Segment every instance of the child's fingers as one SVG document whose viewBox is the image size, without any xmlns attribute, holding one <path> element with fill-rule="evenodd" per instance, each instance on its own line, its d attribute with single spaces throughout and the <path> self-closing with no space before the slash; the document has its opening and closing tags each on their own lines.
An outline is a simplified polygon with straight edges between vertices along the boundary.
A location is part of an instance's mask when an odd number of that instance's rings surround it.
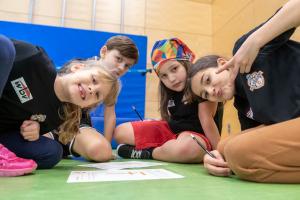
<svg viewBox="0 0 300 200">
<path fill-rule="evenodd" d="M 230 79 L 232 83 L 234 83 L 237 75 L 240 71 L 241 69 L 238 63 L 235 63 L 234 67 L 233 67 L 231 72 L 230 75 Z"/>
<path fill-rule="evenodd" d="M 213 165 L 206 165 L 205 167 L 208 171 L 211 174 L 217 176 L 230 176 L 231 174 L 231 170 L 229 168 L 217 167 Z"/>
<path fill-rule="evenodd" d="M 24 139 L 30 141 L 34 141 L 38 139 L 39 138 L 39 134 L 37 134 L 37 133 L 33 131 L 34 132 L 23 132 L 21 133 Z"/>
<path fill-rule="evenodd" d="M 35 124 L 31 124 L 31 125 L 24 127 L 23 130 L 29 132 L 39 132 L 39 126 L 38 126 Z"/>
<path fill-rule="evenodd" d="M 204 160 L 204 165 L 209 164 L 209 165 L 213 165 L 217 167 L 223 167 L 227 168 L 228 167 L 227 162 L 225 162 L 221 154 L 216 150 L 210 152 L 217 158 L 213 158 L 207 154 L 204 157 L 203 162 Z"/>
<path fill-rule="evenodd" d="M 20 126 L 21 131 L 35 131 L 39 132 L 39 129 L 40 127 L 38 122 L 30 120 L 25 120 L 21 126 L 21 128 Z"/>
<path fill-rule="evenodd" d="M 29 137 L 33 134 L 31 132 L 27 131 L 23 131 L 25 130 L 21 131 L 21 135 L 22 135 L 24 139 Z"/>
<path fill-rule="evenodd" d="M 204 166 L 210 174 L 212 174 L 216 176 L 229 176 L 231 173 L 231 171 L 227 164 L 227 162 L 225 162 L 222 156 L 218 151 L 214 150 L 214 151 L 210 152 L 217 157 L 215 158 L 213 158 L 208 155 L 205 155 L 204 158 Z"/>
<path fill-rule="evenodd" d="M 204 165 L 206 164 L 213 165 L 219 167 L 223 167 L 227 168 L 228 167 L 227 162 L 224 161 L 222 157 L 219 156 L 222 156 L 215 153 L 217 152 L 213 152 L 211 153 L 217 157 L 215 158 L 210 157 L 212 156 L 206 155 L 205 154 L 204 161 Z"/>
<path fill-rule="evenodd" d="M 27 120 L 23 121 L 23 122 L 21 126 L 21 128 L 24 128 L 30 125 L 32 121 L 30 120 Z"/>
<path fill-rule="evenodd" d="M 222 66 L 221 66 L 216 70 L 216 74 L 218 74 L 225 70 L 230 69 L 228 68 L 233 68 L 234 64 L 234 61 L 232 57 L 229 61 Z"/>
</svg>

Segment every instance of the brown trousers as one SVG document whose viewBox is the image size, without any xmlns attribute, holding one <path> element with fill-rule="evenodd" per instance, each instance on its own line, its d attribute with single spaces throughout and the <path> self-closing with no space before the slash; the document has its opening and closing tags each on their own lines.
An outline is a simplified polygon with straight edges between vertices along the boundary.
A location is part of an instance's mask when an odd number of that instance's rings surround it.
<svg viewBox="0 0 300 200">
<path fill-rule="evenodd" d="M 300 183 L 300 118 L 295 119 L 283 122 L 272 125 L 251 129 L 244 131 L 239 134 L 230 136 L 219 143 L 218 149 L 224 157 L 232 171 L 240 178 L 246 180 L 258 182 L 283 183 Z"/>
</svg>

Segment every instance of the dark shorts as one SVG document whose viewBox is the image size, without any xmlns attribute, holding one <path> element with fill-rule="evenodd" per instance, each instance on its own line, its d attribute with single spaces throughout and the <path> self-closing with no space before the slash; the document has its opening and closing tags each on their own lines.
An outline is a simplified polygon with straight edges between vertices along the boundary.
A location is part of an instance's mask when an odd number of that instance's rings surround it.
<svg viewBox="0 0 300 200">
<path fill-rule="evenodd" d="M 66 158 L 70 156 L 76 157 L 80 157 L 81 155 L 74 151 L 73 148 L 74 143 L 76 139 L 76 136 L 74 136 L 72 140 L 69 143 L 65 144 L 61 143 L 58 139 L 58 135 L 56 134 L 54 134 L 54 139 L 60 143 L 62 145 L 63 149 L 63 157 Z M 79 128 L 93 127 L 89 124 L 91 124 L 89 116 L 88 117 L 89 118 L 84 118 L 84 122 L 80 124 L 80 126 Z M 54 130 L 53 132 L 55 133 L 56 131 Z M 84 116 L 86 117 L 88 116 Z"/>
<path fill-rule="evenodd" d="M 70 156 L 76 157 L 80 157 L 80 155 L 73 150 L 73 145 L 76 138 L 76 136 L 74 136 L 72 140 L 69 143 L 65 144 L 61 143 L 59 140 L 59 136 L 55 133 L 51 132 L 54 140 L 55 140 L 60 143 L 63 149 L 63 158 L 66 158 Z"/>
</svg>

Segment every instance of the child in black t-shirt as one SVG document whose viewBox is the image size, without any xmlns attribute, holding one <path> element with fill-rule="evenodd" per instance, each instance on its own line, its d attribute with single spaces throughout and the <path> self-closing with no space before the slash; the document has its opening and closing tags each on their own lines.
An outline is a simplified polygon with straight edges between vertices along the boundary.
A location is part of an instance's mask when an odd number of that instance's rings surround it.
<svg viewBox="0 0 300 200">
<path fill-rule="evenodd" d="M 102 162 L 110 160 L 115 157 L 112 154 L 111 142 L 114 129 L 115 129 L 116 121 L 115 105 L 104 105 L 104 130 L 103 135 L 96 130 L 92 125 L 90 116 L 88 111 L 83 110 L 81 119 L 79 132 L 67 145 L 63 145 L 65 157 L 71 155 L 76 157 L 81 156 L 88 160 L 90 160 L 98 162 Z M 101 65 L 102 65 L 116 77 L 120 77 L 124 75 L 128 70 L 136 64 L 138 60 L 139 54 L 137 47 L 133 40 L 126 36 L 121 35 L 117 35 L 109 38 L 106 42 L 100 49 L 100 56 L 99 61 Z M 69 71 L 68 66 L 65 66 L 58 71 Z M 51 136 L 51 134 L 45 134 L 47 136 Z M 57 138 L 55 134 L 52 134 L 56 138 Z"/>
<path fill-rule="evenodd" d="M 21 41 L 13 40 L 14 47 L 16 51 L 16 55 L 14 61 L 11 72 L 7 72 L 4 76 L 7 80 L 0 101 L 0 142 L 20 157 L 32 159 L 37 162 L 39 168 L 52 168 L 61 158 L 62 150 L 60 144 L 55 141 L 45 137 L 39 136 L 59 127 L 59 133 L 60 141 L 65 143 L 71 140 L 78 132 L 81 113 L 81 108 L 91 108 L 103 102 L 105 104 L 110 105 L 114 104 L 119 91 L 119 83 L 116 77 L 102 67 L 99 62 L 90 60 L 78 62 L 73 62 L 69 63 L 71 69 L 70 73 L 61 73 L 57 74 L 55 67 L 45 51 L 40 47 Z"/>
<path fill-rule="evenodd" d="M 1 144 L 0 145 L 0 176 L 18 176 L 30 173 L 34 171 L 36 169 L 37 165 L 33 160 L 20 158 L 18 157 Z M 2 35 L 0 35 L 0 98 L 1 98 L 4 87 L 8 77 L 5 75 L 7 74 L 11 71 L 16 52 L 13 43 L 9 39 Z"/>
<path fill-rule="evenodd" d="M 234 57 L 228 61 L 222 57 L 214 55 L 200 58 L 193 66 L 189 75 L 192 92 L 196 95 L 214 102 L 228 100 L 234 96 L 234 105 L 238 111 L 239 118 L 243 132 L 222 141 L 218 146 L 218 151 L 212 152 L 217 158 L 206 155 L 204 159 L 204 165 L 211 174 L 219 176 L 230 176 L 231 170 L 239 177 L 246 180 L 261 182 L 300 183 L 300 161 L 299 157 L 300 147 L 300 81 L 299 77 L 300 71 L 300 42 L 289 40 L 296 27 L 300 25 L 300 0 L 291 0 L 274 15 L 270 20 L 241 37 L 236 43 L 233 51 Z"/>
<path fill-rule="evenodd" d="M 200 102 L 196 101 L 189 104 L 185 101 L 184 91 L 187 79 L 187 73 L 194 58 L 194 54 L 179 38 L 173 38 L 157 41 L 154 46 L 151 54 L 151 58 L 154 69 L 160 80 L 160 111 L 162 120 L 128 122 L 120 125 L 116 128 L 114 136 L 118 143 L 120 143 L 117 149 L 117 154 L 122 157 L 127 158 L 149 159 L 150 158 L 171 162 L 188 163 L 198 163 L 202 162 L 204 152 L 192 138 L 191 133 L 208 149 L 210 150 L 216 146 L 219 140 L 220 136 L 219 132 L 213 117 L 216 114 L 217 104 L 210 102 Z"/>
</svg>

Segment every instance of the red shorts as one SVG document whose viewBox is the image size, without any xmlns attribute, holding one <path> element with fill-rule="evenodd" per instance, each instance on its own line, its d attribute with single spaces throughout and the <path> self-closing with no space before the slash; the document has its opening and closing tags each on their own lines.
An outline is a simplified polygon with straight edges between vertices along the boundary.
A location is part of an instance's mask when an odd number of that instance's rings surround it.
<svg viewBox="0 0 300 200">
<path fill-rule="evenodd" d="M 161 146 L 166 142 L 173 139 L 176 139 L 179 135 L 172 132 L 167 122 L 165 121 L 134 121 L 136 122 L 131 122 L 134 132 L 136 149 L 144 149 L 152 147 L 157 147 Z M 206 144 L 207 150 L 212 150 L 211 144 L 210 143 L 208 139 L 202 134 L 191 131 L 187 131 L 189 132 L 200 137 L 204 140 Z"/>
</svg>

